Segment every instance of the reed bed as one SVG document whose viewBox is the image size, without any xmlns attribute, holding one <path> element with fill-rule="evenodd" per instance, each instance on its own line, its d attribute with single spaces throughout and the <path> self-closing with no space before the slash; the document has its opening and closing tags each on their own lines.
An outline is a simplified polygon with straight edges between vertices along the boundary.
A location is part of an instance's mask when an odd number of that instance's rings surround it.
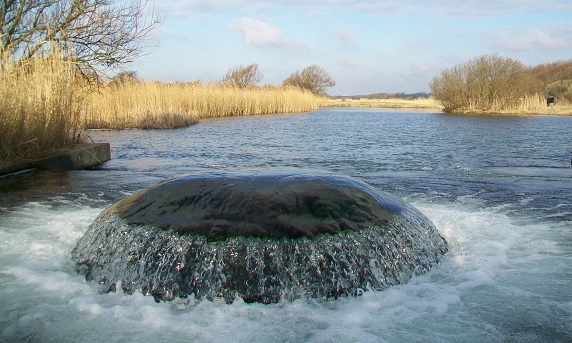
<svg viewBox="0 0 572 343">
<path fill-rule="evenodd" d="M 506 110 L 513 113 L 528 113 L 532 112 L 537 113 L 547 110 L 546 100 L 544 96 L 538 93 L 537 94 L 525 96 L 519 99 L 518 104 L 511 108 Z"/>
<path fill-rule="evenodd" d="M 76 68 L 70 63 L 65 62 L 58 53 L 53 52 L 48 56 L 38 57 L 25 62 L 18 62 L 7 56 L 1 57 L 0 78 L 0 133 L 0 163 L 10 160 L 33 157 L 46 151 L 71 146 L 79 142 L 81 130 L 80 110 L 82 102 L 82 91 L 77 87 Z"/>
<path fill-rule="evenodd" d="M 546 99 L 542 94 L 536 94 L 536 95 L 525 97 L 520 100 L 520 104 L 515 108 L 507 111 L 511 113 L 524 114 L 528 115 L 530 114 L 553 115 L 572 115 L 572 105 L 566 103 L 547 106 Z"/>
<path fill-rule="evenodd" d="M 200 118 L 238 116 L 265 114 L 302 112 L 318 109 L 323 99 L 310 92 L 291 87 L 278 87 L 272 86 L 243 88 L 199 82 L 186 83 L 139 82 L 133 81 L 110 85 L 90 95 L 82 114 L 84 125 L 88 128 L 109 128 L 113 129 L 130 128 L 157 128 L 189 126 Z"/>
<path fill-rule="evenodd" d="M 198 82 L 187 83 L 137 82 L 114 82 L 95 90 L 85 86 L 85 81 L 78 73 L 77 66 L 65 61 L 56 51 L 47 56 L 43 56 L 21 63 L 8 57 L 1 58 L 0 76 L 0 165 L 20 159 L 42 157 L 51 151 L 72 146 L 83 141 L 82 133 L 85 128 L 173 128 L 187 126 L 196 122 L 199 118 L 264 114 L 303 112 L 319 108 L 323 98 L 298 88 L 273 86 L 242 88 Z"/>
<path fill-rule="evenodd" d="M 459 110 L 458 113 L 473 114 L 549 114 L 560 114 L 555 110 L 554 106 L 547 107 L 546 100 L 542 94 L 535 94 L 522 96 L 509 104 L 508 105 L 506 100 L 502 99 L 492 102 L 489 109 L 485 110 L 482 109 L 478 106 L 471 104 L 462 110 Z"/>
</svg>

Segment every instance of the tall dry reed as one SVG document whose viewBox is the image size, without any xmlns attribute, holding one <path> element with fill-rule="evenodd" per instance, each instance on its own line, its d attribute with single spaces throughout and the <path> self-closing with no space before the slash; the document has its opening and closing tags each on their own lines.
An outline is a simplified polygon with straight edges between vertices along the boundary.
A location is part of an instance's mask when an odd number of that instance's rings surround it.
<svg viewBox="0 0 572 343">
<path fill-rule="evenodd" d="M 519 103 L 514 108 L 508 109 L 508 112 L 517 113 L 540 113 L 545 112 L 547 106 L 546 104 L 546 100 L 542 94 L 538 93 L 537 94 L 525 96 L 519 99 Z"/>
<path fill-rule="evenodd" d="M 125 82 L 117 84 L 112 84 L 89 96 L 83 111 L 83 118 L 85 126 L 91 128 L 160 128 L 186 126 L 195 122 L 200 118 L 238 116 L 262 114 L 302 112 L 317 109 L 323 99 L 309 92 L 291 87 L 261 87 L 243 88 L 198 82 L 188 83 L 132 82 Z"/>
<path fill-rule="evenodd" d="M 73 145 L 79 141 L 81 129 L 80 125 L 81 89 L 77 86 L 76 71 L 73 65 L 67 62 L 56 52 L 52 52 L 49 56 L 38 57 L 25 62 L 18 62 L 7 56 L 1 57 L 0 78 L 0 133 L 0 162 L 21 158 L 39 156 L 47 150 L 51 150 Z"/>
<path fill-rule="evenodd" d="M 538 94 L 527 95 L 520 97 L 508 105 L 506 101 L 502 100 L 498 102 L 493 101 L 490 108 L 488 110 L 484 110 L 476 106 L 470 106 L 461 112 L 466 113 L 474 113 L 507 114 L 521 114 L 542 113 L 546 113 L 546 99 L 541 94 L 537 93 Z"/>
</svg>

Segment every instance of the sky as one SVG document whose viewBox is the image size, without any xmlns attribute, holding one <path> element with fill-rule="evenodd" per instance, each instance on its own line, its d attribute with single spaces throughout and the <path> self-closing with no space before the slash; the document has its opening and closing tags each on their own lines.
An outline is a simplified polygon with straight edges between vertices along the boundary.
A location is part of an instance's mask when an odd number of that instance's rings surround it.
<svg viewBox="0 0 572 343">
<path fill-rule="evenodd" d="M 321 66 L 335 81 L 337 85 L 326 90 L 329 95 L 362 95 L 382 92 L 391 93 L 430 92 L 429 82 L 444 70 L 465 63 L 478 56 L 495 54 L 518 60 L 528 66 L 572 59 L 572 1 L 568 0 L 345 0 L 281 0 L 267 1 L 245 0 L 158 0 L 153 2 L 155 10 L 164 17 L 164 23 L 153 32 L 148 43 L 154 45 L 147 50 L 147 54 L 125 68 L 136 71 L 140 78 L 170 82 L 199 80 L 206 81 L 218 81 L 234 66 L 256 63 L 263 76 L 261 84 L 279 84 L 294 72 L 311 65 Z"/>
</svg>

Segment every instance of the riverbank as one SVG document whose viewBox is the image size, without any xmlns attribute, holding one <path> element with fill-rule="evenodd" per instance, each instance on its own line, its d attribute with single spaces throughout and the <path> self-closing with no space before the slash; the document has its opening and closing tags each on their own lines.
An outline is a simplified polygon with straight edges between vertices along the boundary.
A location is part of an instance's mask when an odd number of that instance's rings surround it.
<svg viewBox="0 0 572 343">
<path fill-rule="evenodd" d="M 567 116 L 572 116 L 572 105 L 558 105 L 554 106 L 546 107 L 541 107 L 534 109 L 507 110 L 505 111 L 475 111 L 475 110 L 464 112 L 456 113 L 454 114 L 471 115 L 489 115 L 493 116 L 498 115 L 530 116 L 539 115 Z"/>
<path fill-rule="evenodd" d="M 228 116 L 242 116 L 262 114 L 308 112 L 319 108 L 323 98 L 308 91 L 293 87 L 272 86 L 244 87 L 202 82 L 172 83 L 139 80 L 121 81 L 112 80 L 94 87 L 77 73 L 77 67 L 56 51 L 48 55 L 21 62 L 8 56 L 0 56 L 2 71 L 0 75 L 0 98 L 4 99 L 0 104 L 0 161 L 12 164 L 25 159 L 44 158 L 56 150 L 77 147 L 86 142 L 83 130 L 96 128 L 115 129 L 137 128 L 142 129 L 159 129 L 180 128 L 194 124 L 201 118 Z"/>
<path fill-rule="evenodd" d="M 321 107 L 336 107 L 359 108 L 376 108 L 427 109 L 442 110 L 443 108 L 438 102 L 431 98 L 408 99 L 394 98 L 389 99 L 329 99 L 323 102 Z M 517 112 L 511 111 L 485 112 L 480 112 L 476 114 L 504 115 L 553 115 L 572 116 L 572 105 L 555 105 L 547 107 L 532 109 L 524 109 Z M 466 114 L 474 114 L 476 113 L 463 113 Z"/>
<path fill-rule="evenodd" d="M 532 115 L 536 114 L 547 115 L 553 115 L 572 116 L 572 105 L 556 105 L 554 106 L 546 107 L 544 110 L 524 111 L 523 112 L 518 114 L 527 115 Z"/>
</svg>

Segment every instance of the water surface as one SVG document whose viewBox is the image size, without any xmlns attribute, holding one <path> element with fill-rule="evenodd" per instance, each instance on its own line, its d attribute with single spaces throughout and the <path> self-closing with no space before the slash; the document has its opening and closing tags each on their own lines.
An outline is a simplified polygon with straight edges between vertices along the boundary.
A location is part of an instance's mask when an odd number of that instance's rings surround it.
<svg viewBox="0 0 572 343">
<path fill-rule="evenodd" d="M 420 111 L 373 109 L 325 109 L 307 114 L 262 116 L 205 120 L 189 128 L 164 131 L 90 131 L 92 139 L 111 142 L 113 159 L 97 170 L 60 173 L 36 172 L 0 182 L 0 341 L 54 342 L 149 341 L 190 342 L 355 342 L 570 342 L 572 338 L 572 171 L 572 117 L 529 116 L 507 117 L 458 116 Z M 210 170 L 230 170 L 250 168 L 292 167 L 322 169 L 352 176 L 405 199 L 427 215 L 450 244 L 450 251 L 436 268 L 403 284 L 381 292 L 366 292 L 363 296 L 324 303 L 308 300 L 272 305 L 179 300 L 172 303 L 155 303 L 152 297 L 118 293 L 98 294 L 97 287 L 76 274 L 69 254 L 92 220 L 108 205 L 151 184 L 172 176 Z"/>
</svg>

